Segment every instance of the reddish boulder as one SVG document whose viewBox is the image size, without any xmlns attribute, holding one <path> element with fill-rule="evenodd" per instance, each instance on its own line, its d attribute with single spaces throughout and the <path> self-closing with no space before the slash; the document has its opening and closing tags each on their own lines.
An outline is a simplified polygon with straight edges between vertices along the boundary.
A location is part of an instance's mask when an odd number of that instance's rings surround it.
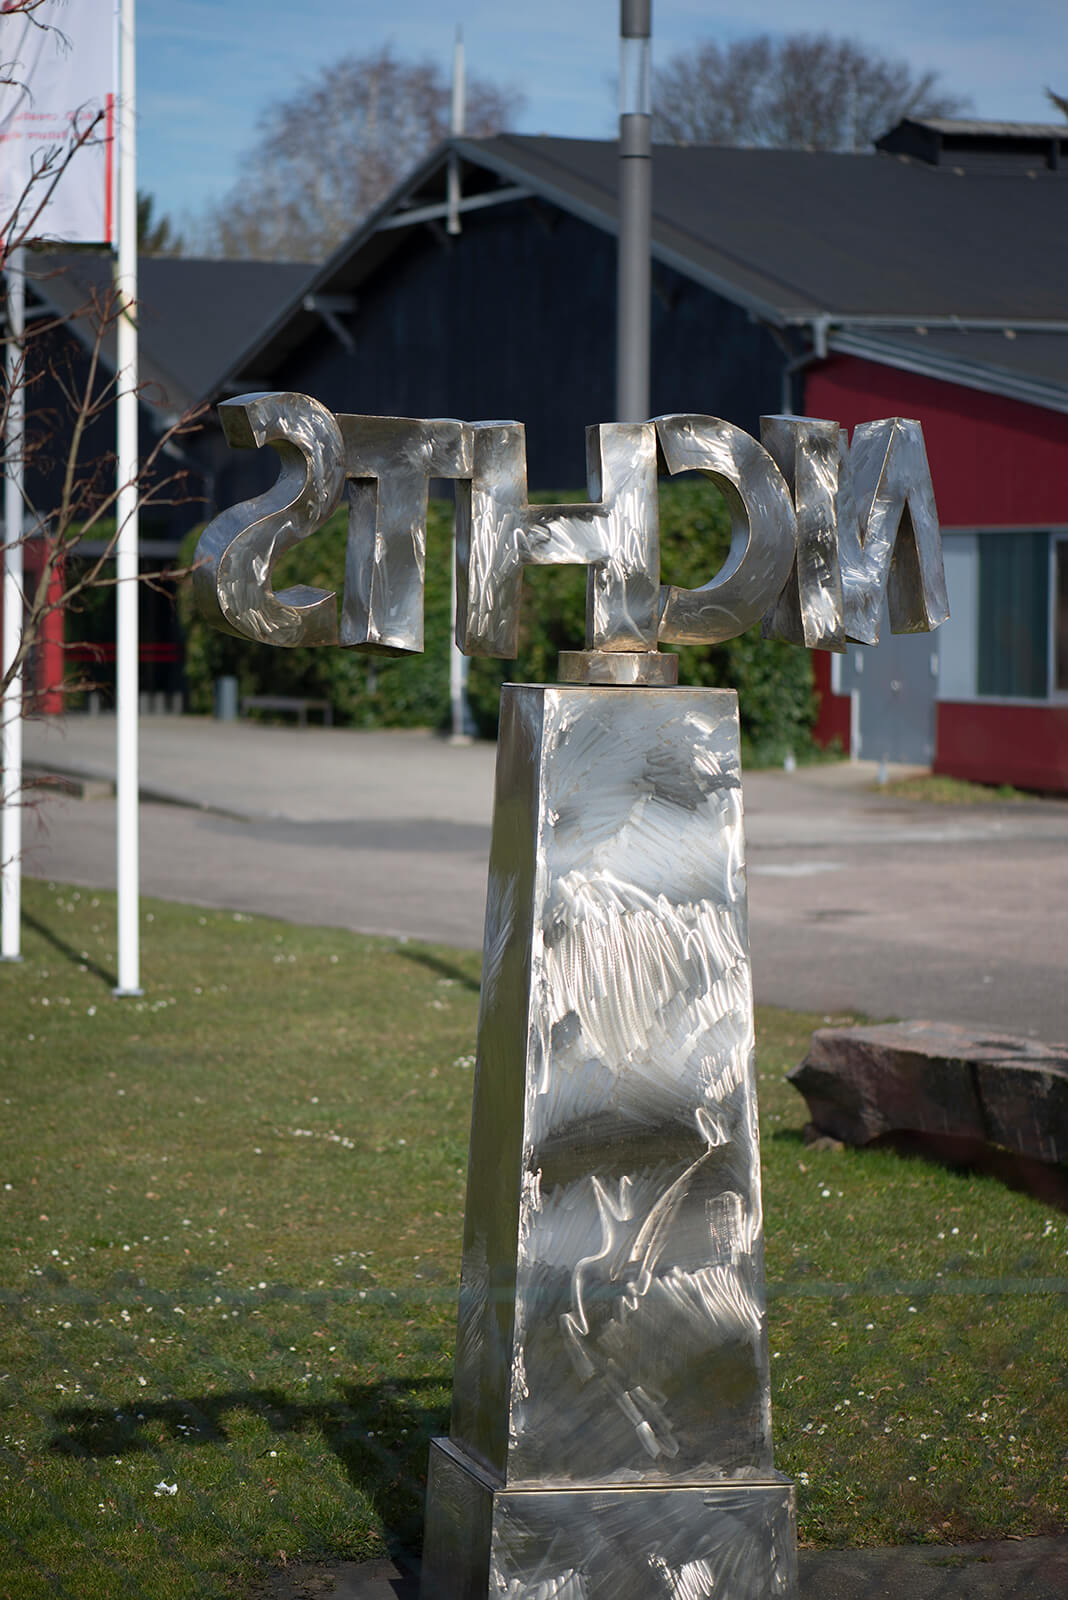
<svg viewBox="0 0 1068 1600">
<path fill-rule="evenodd" d="M 817 1133 L 856 1146 L 880 1142 L 957 1163 L 982 1166 L 1056 1201 L 1068 1190 L 1068 1048 L 957 1025 L 921 1021 L 815 1031 L 805 1060 L 787 1076 L 806 1100 Z"/>
</svg>

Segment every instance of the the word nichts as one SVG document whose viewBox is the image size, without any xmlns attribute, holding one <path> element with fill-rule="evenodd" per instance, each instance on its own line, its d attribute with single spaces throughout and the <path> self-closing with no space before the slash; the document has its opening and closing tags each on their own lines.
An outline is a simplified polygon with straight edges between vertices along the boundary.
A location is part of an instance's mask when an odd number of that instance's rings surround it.
<svg viewBox="0 0 1068 1600">
<path fill-rule="evenodd" d="M 282 467 L 271 491 L 220 513 L 200 538 L 194 581 L 201 611 L 220 628 L 243 637 L 285 646 L 329 645 L 389 654 L 421 651 L 427 503 L 430 479 L 456 479 L 457 643 L 465 653 L 512 659 L 517 655 L 521 577 L 525 565 L 578 564 L 588 567 L 586 648 L 601 651 L 654 651 L 659 644 L 709 644 L 725 641 L 761 621 L 765 636 L 831 650 L 876 642 L 884 596 L 894 632 L 929 631 L 948 617 L 939 528 L 920 424 L 891 418 L 857 426 L 851 442 L 836 422 L 787 415 L 762 418 L 760 443 L 735 426 L 714 416 L 674 415 L 639 424 L 604 424 L 587 428 L 589 504 L 529 505 L 524 428 L 519 422 L 468 422 L 333 414 L 307 395 L 270 393 L 239 397 L 218 408 L 226 437 L 233 447 L 274 447 Z M 733 542 L 721 571 L 697 589 L 660 585 L 657 472 L 703 472 L 719 487 L 732 514 Z M 346 498 L 350 519 L 341 610 L 334 592 L 302 586 L 274 593 L 270 578 L 277 559 L 324 525 Z"/>
</svg>

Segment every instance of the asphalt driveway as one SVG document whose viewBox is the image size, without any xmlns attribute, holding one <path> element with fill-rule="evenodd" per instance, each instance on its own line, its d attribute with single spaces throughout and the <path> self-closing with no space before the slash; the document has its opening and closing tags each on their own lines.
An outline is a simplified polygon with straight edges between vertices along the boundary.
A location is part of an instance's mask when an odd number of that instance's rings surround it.
<svg viewBox="0 0 1068 1600">
<path fill-rule="evenodd" d="M 753 772 L 744 778 L 754 983 L 758 1000 L 833 1014 L 852 1012 L 968 1022 L 1056 1041 L 1068 1039 L 1068 802 L 1036 801 L 1015 805 L 933 806 L 893 800 L 875 790 L 873 768 L 847 763 L 795 772 Z M 146 894 L 336 926 L 475 947 L 481 944 L 495 751 L 486 743 L 457 748 L 429 734 L 227 724 L 191 717 L 158 717 L 142 721 L 142 887 Z M 26 762 L 86 779 L 83 798 L 49 794 L 26 817 L 25 871 L 99 888 L 114 884 L 114 720 L 73 718 L 26 726 Z"/>
</svg>

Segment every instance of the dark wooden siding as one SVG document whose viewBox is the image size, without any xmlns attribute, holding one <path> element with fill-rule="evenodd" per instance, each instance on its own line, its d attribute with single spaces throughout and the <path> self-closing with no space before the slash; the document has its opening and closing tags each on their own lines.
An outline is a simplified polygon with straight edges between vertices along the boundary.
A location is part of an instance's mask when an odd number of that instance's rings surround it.
<svg viewBox="0 0 1068 1600">
<path fill-rule="evenodd" d="M 324 324 L 270 377 L 276 386 L 311 394 L 335 411 L 466 419 L 516 418 L 527 425 L 530 489 L 579 489 L 585 482 L 585 427 L 614 415 L 616 254 L 614 238 L 549 206 L 520 202 L 465 217 L 463 233 L 454 239 L 423 226 L 414 228 L 384 265 L 358 286 L 356 310 L 344 319 L 355 341 L 350 353 Z M 667 268 L 655 268 L 651 412 L 692 411 L 722 415 L 755 434 L 761 411 L 778 410 L 781 355 L 769 335 L 744 312 Z M 219 503 L 250 492 L 274 476 L 268 462 L 236 464 L 219 475 Z"/>
</svg>

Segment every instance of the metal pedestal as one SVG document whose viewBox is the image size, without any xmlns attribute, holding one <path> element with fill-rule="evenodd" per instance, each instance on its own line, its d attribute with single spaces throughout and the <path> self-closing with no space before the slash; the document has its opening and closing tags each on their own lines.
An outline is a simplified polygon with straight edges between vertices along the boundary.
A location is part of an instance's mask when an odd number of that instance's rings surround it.
<svg viewBox="0 0 1068 1600">
<path fill-rule="evenodd" d="M 796 1591 L 793 1488 L 773 1471 L 736 697 L 733 692 L 683 689 L 512 686 L 504 690 L 488 895 L 482 996 L 451 1433 L 431 1449 L 423 1600 L 465 1600 L 500 1595 L 551 1600 L 790 1597 Z"/>
</svg>

